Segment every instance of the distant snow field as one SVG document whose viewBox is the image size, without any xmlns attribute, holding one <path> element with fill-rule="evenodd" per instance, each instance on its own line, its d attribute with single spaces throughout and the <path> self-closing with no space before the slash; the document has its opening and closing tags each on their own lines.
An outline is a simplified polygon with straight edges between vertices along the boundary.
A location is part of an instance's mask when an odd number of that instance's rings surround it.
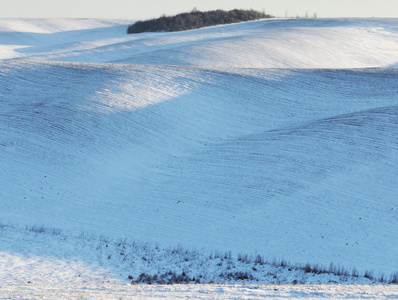
<svg viewBox="0 0 398 300">
<path fill-rule="evenodd" d="M 49 296 L 78 297 L 105 295 L 116 287 L 116 293 L 107 296 L 173 297 L 177 294 L 205 299 L 222 296 L 226 298 L 281 297 L 340 298 L 352 295 L 379 298 L 398 295 L 396 287 L 384 285 L 398 282 L 398 134 L 398 19 L 270 19 L 182 32 L 126 35 L 129 20 L 71 19 L 0 19 L 0 297 L 41 297 L 44 290 Z M 133 280 L 142 283 L 175 282 L 177 277 L 188 286 L 125 286 Z M 261 284 L 309 284 L 304 287 Z M 216 284 L 203 286 L 193 282 Z M 316 283 L 333 284 L 318 287 Z"/>
<path fill-rule="evenodd" d="M 81 19 L 31 20 L 27 19 L 0 19 L 1 40 L 0 59 L 25 59 L 43 61 L 52 61 L 143 64 L 150 65 L 186 65 L 207 67 L 270 68 L 350 68 L 385 67 L 397 65 L 398 49 L 397 19 L 271 19 L 228 25 L 204 28 L 196 30 L 175 33 L 149 33 L 126 35 L 127 27 L 133 21 Z"/>
</svg>

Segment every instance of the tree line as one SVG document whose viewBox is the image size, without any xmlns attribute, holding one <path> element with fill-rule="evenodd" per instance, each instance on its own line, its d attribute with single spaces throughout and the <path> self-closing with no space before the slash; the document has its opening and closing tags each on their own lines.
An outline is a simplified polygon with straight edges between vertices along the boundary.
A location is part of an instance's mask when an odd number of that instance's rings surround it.
<svg viewBox="0 0 398 300">
<path fill-rule="evenodd" d="M 192 12 L 179 14 L 174 16 L 167 16 L 163 15 L 162 17 L 145 21 L 139 21 L 129 26 L 127 30 L 128 34 L 146 32 L 168 32 L 189 30 L 204 27 L 218 25 L 235 23 L 268 18 L 274 17 L 263 12 L 252 10 L 241 10 L 237 9 L 229 11 L 219 10 L 203 12 L 194 9 Z"/>
</svg>

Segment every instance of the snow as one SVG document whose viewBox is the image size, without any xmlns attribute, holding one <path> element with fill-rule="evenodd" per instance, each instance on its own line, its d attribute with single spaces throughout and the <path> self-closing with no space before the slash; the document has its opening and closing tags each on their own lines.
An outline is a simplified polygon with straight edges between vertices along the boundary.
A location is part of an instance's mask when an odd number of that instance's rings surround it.
<svg viewBox="0 0 398 300">
<path fill-rule="evenodd" d="M 397 297 L 397 286 L 371 286 L 355 285 L 349 286 L 323 285 L 297 286 L 281 285 L 262 285 L 258 286 L 248 285 L 221 285 L 217 284 L 209 285 L 145 285 L 135 286 L 115 284 L 65 284 L 55 289 L 47 284 L 36 284 L 12 284 L 4 286 L 0 284 L 3 296 L 11 298 L 55 298 L 80 299 L 84 298 L 101 299 L 119 299 L 139 297 L 139 299 L 174 299 L 178 298 L 201 299 L 287 299 L 350 299 L 354 298 L 385 299 Z"/>
<path fill-rule="evenodd" d="M 351 275 L 354 270 L 345 269 L 341 266 L 333 266 L 311 265 L 311 270 L 306 270 L 306 266 L 297 264 L 289 267 L 286 262 L 277 260 L 267 261 L 264 257 L 240 254 L 236 256 L 229 252 L 209 252 L 205 250 L 186 250 L 181 245 L 169 248 L 160 245 L 125 239 L 114 240 L 112 237 L 91 235 L 83 233 L 74 236 L 59 229 L 47 229 L 41 226 L 35 226 L 23 228 L 2 224 L 1 239 L 3 245 L 0 254 L 0 277 L 4 282 L 52 284 L 55 286 L 66 283 L 124 283 L 129 284 L 133 281 L 144 282 L 163 283 L 225 283 L 290 284 L 295 282 L 301 284 L 315 284 L 319 283 L 330 284 L 381 284 L 379 274 L 372 274 L 374 278 L 366 278 L 362 275 L 357 274 Z M 185 272 L 184 278 L 177 279 L 172 276 L 179 276 Z M 334 275 L 334 270 L 338 270 L 343 276 Z M 384 276 L 385 283 L 390 282 L 391 278 Z M 150 280 L 141 280 L 146 276 L 150 276 Z"/>
<path fill-rule="evenodd" d="M 272 19 L 205 28 L 190 31 L 174 33 L 149 33 L 126 35 L 127 25 L 134 21 L 128 20 L 57 19 L 53 20 L 5 19 L 0 20 L 0 30 L 2 34 L 1 59 L 21 58 L 45 61 L 98 62 L 161 65 L 187 65 L 208 67 L 271 68 L 354 68 L 390 66 L 397 64 L 398 49 L 397 19 L 376 19 Z"/>
<path fill-rule="evenodd" d="M 388 277 L 398 269 L 397 240 L 398 148 L 398 80 L 398 23 L 397 19 L 338 19 L 264 20 L 176 33 L 149 33 L 126 36 L 127 20 L 56 19 L 50 20 L 0 19 L 0 247 L 1 281 L 15 283 L 30 281 L 44 283 L 125 282 L 128 274 L 165 272 L 168 265 L 180 272 L 183 264 L 170 260 L 170 249 L 177 247 L 200 254 L 193 267 L 198 272 L 207 273 L 199 266 L 208 264 L 207 253 L 259 254 L 269 261 L 287 260 L 291 266 L 309 263 L 328 267 L 331 262 L 352 271 L 355 267 L 362 276 L 347 283 L 367 283 L 363 277 L 366 270 Z M 261 269 L 260 283 L 274 282 L 264 274 L 279 271 L 282 284 L 305 275 L 302 270 L 288 276 L 286 268 L 279 269 L 271 263 Z M 129 264 L 116 257 L 117 246 L 104 250 L 105 245 L 116 245 L 126 239 L 141 246 L 131 248 Z M 306 283 L 348 282 L 329 274 L 304 279 Z M 144 252 L 159 247 L 163 252 L 148 262 L 141 260 Z M 225 270 L 215 265 L 208 273 L 208 280 Z M 250 270 L 251 266 L 237 268 L 243 272 Z"/>
</svg>

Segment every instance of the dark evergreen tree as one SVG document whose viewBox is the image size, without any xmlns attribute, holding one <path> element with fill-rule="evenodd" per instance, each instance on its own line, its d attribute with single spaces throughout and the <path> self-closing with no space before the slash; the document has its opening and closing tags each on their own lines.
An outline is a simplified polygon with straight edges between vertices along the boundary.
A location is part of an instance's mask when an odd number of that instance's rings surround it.
<svg viewBox="0 0 398 300">
<path fill-rule="evenodd" d="M 169 17 L 163 16 L 159 18 L 145 21 L 139 21 L 128 27 L 127 33 L 156 32 L 161 32 L 166 31 L 166 32 L 190 30 L 208 26 L 235 23 L 267 18 L 272 18 L 272 16 L 264 13 L 252 10 L 239 10 L 237 9 L 229 11 L 217 10 L 215 11 L 201 12 L 195 9 L 192 12 L 179 14 L 175 16 Z"/>
</svg>

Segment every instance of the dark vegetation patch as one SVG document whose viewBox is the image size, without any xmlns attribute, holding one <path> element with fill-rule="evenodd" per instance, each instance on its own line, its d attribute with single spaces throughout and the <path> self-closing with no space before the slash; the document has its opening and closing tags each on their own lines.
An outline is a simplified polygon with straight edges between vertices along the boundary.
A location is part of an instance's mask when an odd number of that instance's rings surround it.
<svg viewBox="0 0 398 300">
<path fill-rule="evenodd" d="M 271 18 L 274 17 L 265 13 L 253 10 L 241 10 L 237 9 L 229 11 L 219 10 L 202 12 L 195 9 L 189 13 L 183 13 L 173 16 L 167 16 L 163 15 L 162 17 L 145 21 L 139 21 L 128 27 L 127 33 L 132 34 L 132 33 L 151 32 L 168 32 L 189 30 L 203 27 L 243 22 L 267 18 Z"/>
<path fill-rule="evenodd" d="M 198 278 L 188 276 L 184 271 L 180 274 L 177 274 L 177 273 L 173 271 L 169 271 L 159 275 L 155 274 L 156 275 L 151 275 L 143 273 L 140 274 L 138 278 L 132 281 L 132 284 L 140 284 L 138 283 L 145 284 L 181 284 L 196 283 L 200 283 L 200 279 Z M 131 276 L 129 276 L 129 279 L 135 279 Z"/>
</svg>

